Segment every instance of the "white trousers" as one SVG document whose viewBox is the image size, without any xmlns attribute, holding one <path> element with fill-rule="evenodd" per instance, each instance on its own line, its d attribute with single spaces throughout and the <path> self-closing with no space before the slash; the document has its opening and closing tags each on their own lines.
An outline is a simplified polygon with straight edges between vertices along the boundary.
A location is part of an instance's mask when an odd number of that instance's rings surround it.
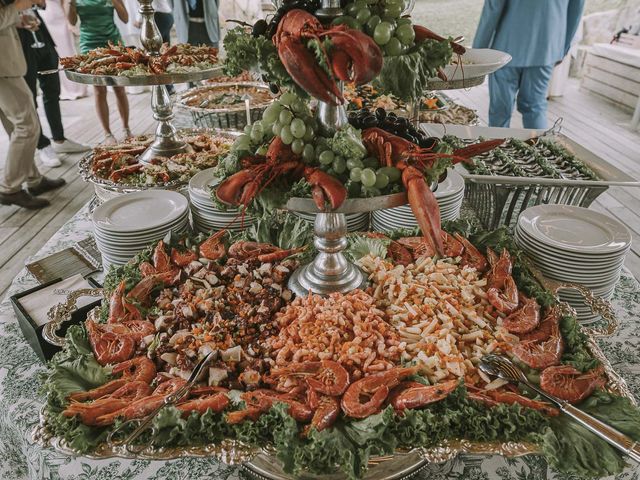
<svg viewBox="0 0 640 480">
<path fill-rule="evenodd" d="M 24 182 L 30 187 L 37 186 L 42 176 L 36 167 L 34 157 L 40 130 L 38 119 L 31 93 L 23 77 L 0 77 L 0 120 L 10 139 L 8 152 L 3 171 L 0 175 L 0 193 L 14 193 L 21 190 Z"/>
</svg>

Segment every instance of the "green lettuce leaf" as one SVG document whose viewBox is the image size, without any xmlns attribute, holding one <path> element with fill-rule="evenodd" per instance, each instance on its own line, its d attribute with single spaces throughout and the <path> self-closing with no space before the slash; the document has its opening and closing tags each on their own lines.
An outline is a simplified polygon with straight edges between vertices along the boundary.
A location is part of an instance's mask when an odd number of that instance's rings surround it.
<svg viewBox="0 0 640 480">
<path fill-rule="evenodd" d="M 347 159 L 361 160 L 367 155 L 367 150 L 362 141 L 361 131 L 349 124 L 336 132 L 330 142 L 330 147 L 336 155 L 340 155 Z"/>
<path fill-rule="evenodd" d="M 350 235 L 347 237 L 348 241 L 348 246 L 344 253 L 350 261 L 355 262 L 365 256 L 370 254 L 382 258 L 386 258 L 389 240 L 381 238 L 375 238 L 359 235 Z"/>
<path fill-rule="evenodd" d="M 43 388 L 48 394 L 48 401 L 54 405 L 61 406 L 65 404 L 67 396 L 74 392 L 89 390 L 105 383 L 110 379 L 110 370 L 103 367 L 96 361 L 90 346 L 84 326 L 80 325 L 72 325 L 67 331 L 66 338 L 67 342 L 65 348 L 54 356 L 49 365 L 49 371 Z"/>
</svg>

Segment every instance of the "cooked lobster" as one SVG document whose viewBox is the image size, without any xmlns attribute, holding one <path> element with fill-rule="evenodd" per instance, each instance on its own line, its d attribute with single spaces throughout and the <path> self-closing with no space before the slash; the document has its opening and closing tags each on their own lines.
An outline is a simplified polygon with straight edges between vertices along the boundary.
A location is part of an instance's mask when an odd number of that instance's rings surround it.
<svg viewBox="0 0 640 480">
<path fill-rule="evenodd" d="M 278 50 L 278 54 L 286 70 L 300 87 L 319 100 L 336 105 L 344 103 L 344 99 L 336 83 L 335 79 L 361 84 L 369 82 L 377 76 L 382 69 L 383 59 L 382 51 L 370 36 L 344 25 L 325 28 L 315 16 L 302 9 L 293 9 L 286 13 L 279 24 L 273 41 Z M 310 40 L 318 40 L 325 65 L 329 66 L 330 72 L 326 71 L 307 45 Z M 322 41 L 325 37 L 330 39 L 331 44 L 328 53 L 322 46 Z"/>
<path fill-rule="evenodd" d="M 246 207 L 262 191 L 277 179 L 287 176 L 293 180 L 297 180 L 303 176 L 312 187 L 312 196 L 319 210 L 324 211 L 328 202 L 332 210 L 338 209 L 347 197 L 346 187 L 339 180 L 320 169 L 303 165 L 300 156 L 293 153 L 290 146 L 283 143 L 280 137 L 276 136 L 271 142 L 265 156 L 258 155 L 243 159 L 242 164 L 245 168 L 226 179 L 219 185 L 216 191 L 217 198 L 225 204 Z"/>
<path fill-rule="evenodd" d="M 369 154 L 377 158 L 381 165 L 394 166 L 402 171 L 402 180 L 407 192 L 410 206 L 423 234 L 429 243 L 438 254 L 444 255 L 444 248 L 441 232 L 441 221 L 438 203 L 425 178 L 424 174 L 427 169 L 431 168 L 438 159 L 449 158 L 455 163 L 463 161 L 469 162 L 472 157 L 489 151 L 503 143 L 503 139 L 490 140 L 456 150 L 451 154 L 435 152 L 430 148 L 422 148 L 407 140 L 379 128 L 367 128 L 362 133 L 362 138 Z"/>
</svg>

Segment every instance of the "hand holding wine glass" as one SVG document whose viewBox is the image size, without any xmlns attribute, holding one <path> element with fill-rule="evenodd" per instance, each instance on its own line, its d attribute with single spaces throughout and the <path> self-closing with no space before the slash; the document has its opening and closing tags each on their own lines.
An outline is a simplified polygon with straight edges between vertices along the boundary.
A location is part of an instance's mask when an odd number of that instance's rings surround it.
<svg viewBox="0 0 640 480">
<path fill-rule="evenodd" d="M 21 14 L 21 27 L 31 31 L 34 41 L 31 45 L 31 48 L 39 49 L 44 47 L 46 45 L 41 41 L 40 41 L 36 33 L 41 23 L 35 13 L 35 5 L 30 8 L 22 11 Z"/>
</svg>

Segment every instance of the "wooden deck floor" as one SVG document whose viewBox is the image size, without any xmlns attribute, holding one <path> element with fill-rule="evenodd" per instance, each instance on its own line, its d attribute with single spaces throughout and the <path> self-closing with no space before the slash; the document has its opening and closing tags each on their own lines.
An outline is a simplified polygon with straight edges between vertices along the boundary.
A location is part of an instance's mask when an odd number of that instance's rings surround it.
<svg viewBox="0 0 640 480">
<path fill-rule="evenodd" d="M 50 207 L 34 212 L 12 207 L 0 206 L 0 298 L 4 296 L 7 287 L 28 258 L 37 252 L 49 237 L 56 231 L 83 205 L 92 197 L 92 188 L 78 177 L 76 164 L 81 155 L 75 155 L 65 158 L 62 168 L 43 170 L 47 175 L 64 177 L 68 182 L 65 187 L 46 196 L 53 203 Z M 640 179 L 640 134 L 631 132 L 628 128 L 630 115 L 591 95 L 579 90 L 574 82 L 564 97 L 551 101 L 549 112 L 550 122 L 562 116 L 564 133 L 633 176 Z M 620 219 L 632 230 L 634 237 L 633 253 L 627 258 L 627 265 L 636 277 L 640 278 L 640 189 L 624 189 L 613 188 L 599 198 L 594 208 L 610 213 Z M 69 138 L 90 145 L 96 145 L 102 138 L 101 129 L 93 108 L 93 97 L 73 101 L 62 102 L 66 133 Z M 155 123 L 151 116 L 149 94 L 129 95 L 131 110 L 131 127 L 134 133 L 151 132 Z M 488 97 L 486 85 L 466 91 L 450 92 L 459 102 L 476 109 L 485 121 L 488 107 Z M 112 116 L 115 136 L 122 136 L 122 128 L 115 112 L 115 99 L 111 97 L 113 107 Z M 8 142 L 4 131 L 0 131 L 0 160 L 5 158 Z M 513 124 L 514 128 L 522 125 L 516 115 Z M 49 128 L 44 120 L 45 132 Z"/>
<path fill-rule="evenodd" d="M 13 206 L 0 206 L 0 298 L 4 297 L 4 293 L 16 275 L 24 266 L 28 258 L 36 253 L 52 235 L 93 196 L 93 188 L 79 177 L 77 170 L 77 164 L 82 154 L 62 156 L 63 166 L 54 169 L 40 168 L 43 173 L 52 177 L 62 177 L 68 182 L 64 187 L 42 196 L 51 201 L 51 206 L 39 211 L 31 211 Z M 65 135 L 69 138 L 88 145 L 95 145 L 102 140 L 103 134 L 93 107 L 93 96 L 77 100 L 61 102 L 65 131 Z M 130 125 L 133 133 L 142 133 L 152 130 L 154 122 L 151 115 L 149 93 L 129 96 L 131 110 Z M 115 106 L 115 97 L 110 94 L 112 130 L 117 138 L 123 136 L 123 130 Z M 3 129 L 0 130 L 0 162 L 4 162 L 8 145 L 8 138 Z M 50 131 L 40 108 L 38 108 L 45 132 Z"/>
<path fill-rule="evenodd" d="M 579 90 L 578 80 L 571 80 L 564 96 L 550 100 L 548 112 L 549 126 L 562 117 L 562 132 L 594 153 L 635 178 L 640 180 L 640 132 L 633 132 L 629 127 L 632 114 L 614 106 L 598 96 Z M 633 237 L 632 248 L 624 263 L 632 272 L 636 278 L 640 278 L 640 188 L 632 188 L 612 187 L 595 201 L 591 208 L 616 217 L 630 229 Z M 466 106 L 476 109 L 483 123 L 487 125 L 489 99 L 486 81 L 484 85 L 467 90 L 447 92 L 449 96 Z M 515 128 L 522 128 L 521 116 L 515 111 L 511 125 Z"/>
</svg>

